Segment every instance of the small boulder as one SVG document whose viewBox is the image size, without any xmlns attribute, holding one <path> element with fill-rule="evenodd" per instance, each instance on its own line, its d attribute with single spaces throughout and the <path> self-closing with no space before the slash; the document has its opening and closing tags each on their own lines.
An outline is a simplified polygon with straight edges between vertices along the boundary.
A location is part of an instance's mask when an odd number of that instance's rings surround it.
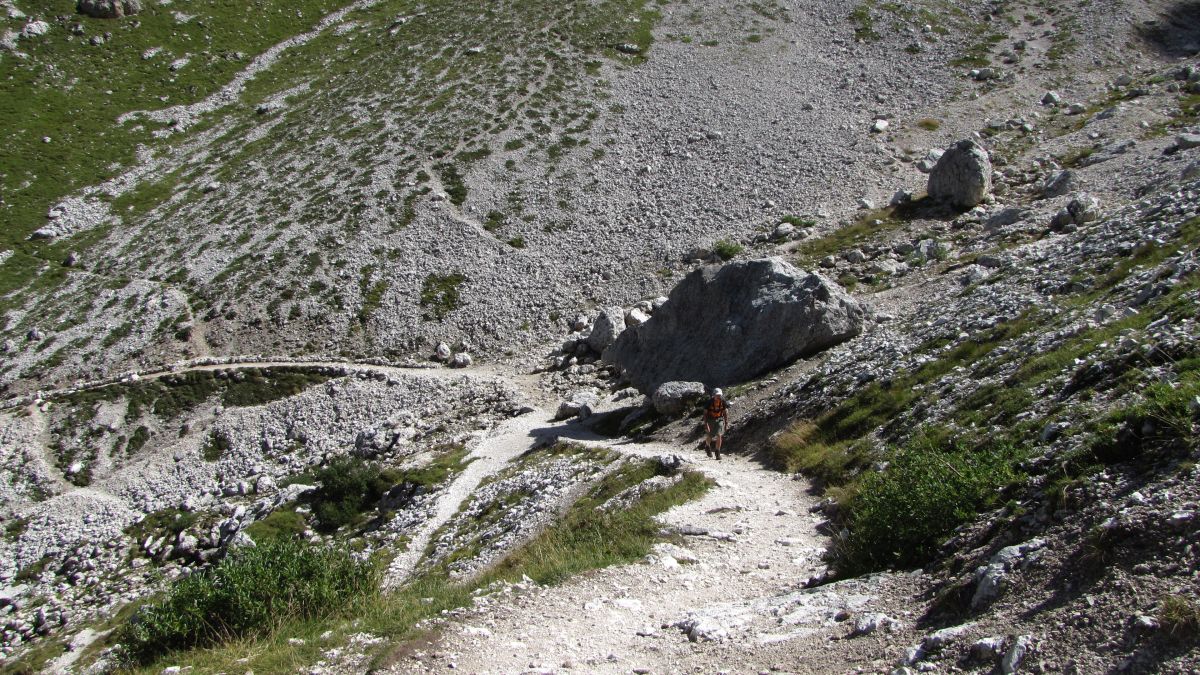
<svg viewBox="0 0 1200 675">
<path fill-rule="evenodd" d="M 433 357 L 435 361 L 446 362 L 450 360 L 452 356 L 452 351 L 449 345 L 445 342 L 441 342 L 436 346 Z"/>
<path fill-rule="evenodd" d="M 593 324 L 592 330 L 587 339 L 588 346 L 597 353 L 601 353 L 615 342 L 620 334 L 626 329 L 625 314 L 621 307 L 605 307 L 600 313 Z"/>
<path fill-rule="evenodd" d="M 1081 193 L 1072 199 L 1068 205 L 1057 213 L 1051 220 L 1051 228 L 1055 230 L 1067 231 L 1075 229 L 1069 226 L 1075 226 L 1098 220 L 1100 216 L 1100 205 L 1098 199 L 1086 193 Z"/>
<path fill-rule="evenodd" d="M 592 410 L 598 399 L 595 393 L 590 391 L 581 391 L 573 395 L 571 399 L 560 404 L 554 419 L 558 421 L 564 420 L 576 417 L 585 417 L 590 416 Z"/>
<path fill-rule="evenodd" d="M 1076 185 L 1077 181 L 1074 173 L 1068 169 L 1054 173 L 1048 177 L 1043 185 L 1042 192 L 1045 197 L 1050 198 L 1062 196 L 1070 192 Z"/>
<path fill-rule="evenodd" d="M 644 311 L 638 308 L 634 308 L 625 314 L 625 321 L 626 327 L 637 326 L 642 324 L 649 320 L 650 316 Z"/>
<path fill-rule="evenodd" d="M 1176 138 L 1176 147 L 1181 150 L 1188 150 L 1196 147 L 1200 147 L 1200 134 L 1192 133 L 1184 133 L 1178 135 Z"/>
<path fill-rule="evenodd" d="M 142 11 L 142 6 L 140 0 L 79 0 L 77 4 L 77 11 L 94 18 L 110 19 L 133 15 Z"/>
<path fill-rule="evenodd" d="M 46 35 L 50 30 L 50 24 L 45 21 L 34 21 L 25 25 L 20 32 L 21 39 L 29 39 Z"/>
<path fill-rule="evenodd" d="M 662 415 L 673 417 L 683 414 L 689 406 L 705 396 L 707 390 L 702 382 L 672 381 L 661 384 L 657 389 L 655 389 L 651 398 L 655 410 Z"/>
<path fill-rule="evenodd" d="M 859 617 L 856 621 L 850 636 L 853 637 L 869 635 L 880 630 L 890 632 L 900 625 L 897 620 L 884 614 L 878 613 L 870 613 Z"/>
<path fill-rule="evenodd" d="M 1031 637 L 1026 635 L 1021 635 L 1016 638 L 1001 661 L 1001 672 L 1007 675 L 1018 671 L 1031 646 Z"/>
</svg>

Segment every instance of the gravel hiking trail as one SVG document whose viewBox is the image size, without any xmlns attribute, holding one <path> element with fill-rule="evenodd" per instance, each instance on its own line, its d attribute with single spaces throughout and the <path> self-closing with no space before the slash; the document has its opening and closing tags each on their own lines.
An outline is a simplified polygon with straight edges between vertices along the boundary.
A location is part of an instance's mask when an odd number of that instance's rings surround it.
<svg viewBox="0 0 1200 675">
<path fill-rule="evenodd" d="M 504 468 L 509 462 L 530 449 L 535 429 L 540 426 L 546 412 L 536 410 L 508 420 L 494 428 L 472 449 L 466 459 L 469 463 L 465 469 L 456 476 L 446 491 L 439 496 L 434 517 L 425 522 L 418 531 L 414 533 L 406 549 L 393 560 L 385 576 L 384 587 L 391 588 L 402 584 L 410 575 L 420 561 L 433 534 L 450 520 L 483 480 Z"/>
<path fill-rule="evenodd" d="M 416 651 L 388 672 L 416 672 L 452 669 L 474 673 L 555 672 L 567 671 L 603 673 L 712 671 L 716 662 L 739 671 L 769 669 L 780 651 L 773 646 L 814 635 L 831 626 L 837 609 L 859 608 L 870 598 L 841 593 L 810 594 L 798 587 L 823 566 L 820 559 L 825 543 L 809 510 L 816 500 L 806 492 L 807 482 L 798 482 L 739 454 L 726 454 L 721 461 L 708 458 L 694 447 L 665 442 L 638 443 L 600 438 L 571 423 L 548 423 L 540 410 L 505 423 L 472 454 L 495 456 L 471 464 L 479 473 L 487 469 L 482 462 L 512 457 L 529 448 L 537 437 L 551 436 L 642 457 L 681 455 L 686 469 L 702 471 L 716 483 L 702 498 L 676 507 L 658 516 L 665 528 L 681 533 L 642 561 L 582 574 L 554 587 L 525 584 L 476 599 L 475 606 L 443 627 L 437 640 L 429 649 Z M 456 506 L 479 480 L 463 473 L 442 500 Z"/>
</svg>

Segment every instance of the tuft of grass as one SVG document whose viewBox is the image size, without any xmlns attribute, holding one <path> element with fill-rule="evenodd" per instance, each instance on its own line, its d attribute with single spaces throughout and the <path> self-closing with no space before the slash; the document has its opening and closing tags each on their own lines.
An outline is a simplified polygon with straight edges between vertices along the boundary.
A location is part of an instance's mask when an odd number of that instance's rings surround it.
<svg viewBox="0 0 1200 675">
<path fill-rule="evenodd" d="M 785 215 L 780 220 L 780 222 L 790 224 L 799 228 L 806 228 L 816 225 L 816 220 L 808 218 L 804 218 L 796 215 Z"/>
<path fill-rule="evenodd" d="M 950 65 L 959 67 L 982 68 L 991 64 L 990 57 L 992 49 L 997 45 L 1007 39 L 1007 35 L 1002 33 L 994 33 L 983 36 L 979 41 L 968 47 L 964 55 L 950 61 Z"/>
<path fill-rule="evenodd" d="M 135 540 L 140 542 L 149 536 L 156 538 L 164 535 L 172 538 L 195 524 L 198 519 L 197 513 L 172 508 L 148 513 L 142 520 L 130 525 L 125 529 L 125 533 Z"/>
<path fill-rule="evenodd" d="M 845 485 L 859 472 L 869 466 L 872 456 L 868 443 L 857 440 L 821 440 L 822 430 L 817 423 L 805 420 L 792 426 L 773 438 L 768 448 L 768 454 L 778 466 L 783 466 L 787 472 L 800 471 L 827 486 Z"/>
<path fill-rule="evenodd" d="M 247 535 L 258 544 L 275 541 L 285 541 L 297 539 L 308 528 L 303 516 L 294 510 L 290 509 L 281 509 L 272 512 L 266 517 L 256 521 L 246 528 Z"/>
<path fill-rule="evenodd" d="M 185 578 L 170 589 L 165 598 L 145 606 L 127 623 L 118 630 L 118 639 L 130 664 L 146 665 L 162 655 L 234 640 L 266 635 L 288 620 L 326 618 L 368 597 L 378 587 L 378 573 L 369 563 L 357 561 L 343 550 L 320 548 L 300 542 L 276 541 L 236 551 L 213 568 Z"/>
<path fill-rule="evenodd" d="M 362 305 L 356 317 L 360 324 L 366 324 L 377 309 L 382 305 L 383 297 L 390 285 L 387 279 L 381 279 L 371 282 L 375 272 L 375 265 L 365 265 L 360 272 L 360 294 L 362 298 Z"/>
<path fill-rule="evenodd" d="M 927 131 L 936 131 L 940 128 L 941 124 L 940 120 L 929 117 L 919 119 L 916 123 L 916 126 Z"/>
<path fill-rule="evenodd" d="M 727 261 L 735 257 L 743 251 L 743 247 L 739 244 L 730 240 L 721 239 L 713 245 L 713 253 L 723 261 Z"/>
<path fill-rule="evenodd" d="M 1200 606 L 1195 599 L 1184 595 L 1168 595 L 1161 600 L 1158 615 L 1159 622 L 1168 632 L 1175 639 L 1195 641 L 1200 638 Z"/>
<path fill-rule="evenodd" d="M 1060 164 L 1066 168 L 1074 168 L 1080 166 L 1085 159 L 1095 153 L 1096 148 L 1090 147 L 1082 147 L 1071 149 L 1060 158 Z"/>
<path fill-rule="evenodd" d="M 4 535 L 6 540 L 12 542 L 18 540 L 27 528 L 29 522 L 27 518 L 14 518 L 4 525 Z"/>
<path fill-rule="evenodd" d="M 420 306 L 427 309 L 424 319 L 442 321 L 451 312 L 458 308 L 461 303 L 459 287 L 468 279 L 465 275 L 458 272 L 446 274 L 429 274 L 423 282 L 420 298 Z"/>
<path fill-rule="evenodd" d="M 1185 373 L 1179 382 L 1156 382 L 1143 388 L 1137 401 L 1129 405 L 1118 407 L 1099 420 L 1088 447 L 1096 458 L 1107 465 L 1133 459 L 1149 448 L 1176 448 L 1182 451 L 1194 450 L 1200 443 L 1195 431 L 1193 407 L 1200 393 L 1200 373 L 1191 370 Z"/>
<path fill-rule="evenodd" d="M 896 229 L 904 223 L 894 209 L 888 208 L 867 212 L 851 223 L 819 237 L 805 240 L 797 251 L 799 266 L 810 270 L 823 258 L 829 255 L 837 255 L 843 251 L 858 247 L 883 233 Z"/>
<path fill-rule="evenodd" d="M 596 508 L 620 492 L 661 473 L 660 465 L 639 461 L 625 467 L 604 479 L 573 505 L 563 518 L 524 547 L 505 559 L 493 573 L 506 578 L 519 578 L 523 574 L 542 584 L 557 583 L 583 571 L 636 561 L 648 554 L 652 545 L 660 539 L 661 525 L 652 517 L 673 506 L 700 497 L 712 484 L 700 473 L 687 472 L 679 482 L 667 489 L 650 493 L 631 508 L 614 512 L 600 511 Z"/>
<path fill-rule="evenodd" d="M 487 215 L 484 225 L 484 229 L 490 232 L 494 232 L 500 229 L 507 222 L 508 218 L 506 214 L 497 210 L 491 210 Z"/>
</svg>

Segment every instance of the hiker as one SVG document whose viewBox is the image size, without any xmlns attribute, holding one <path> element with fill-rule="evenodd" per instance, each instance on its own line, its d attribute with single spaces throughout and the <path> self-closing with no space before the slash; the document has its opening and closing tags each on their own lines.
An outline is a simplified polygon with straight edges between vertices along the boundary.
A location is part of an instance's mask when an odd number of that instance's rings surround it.
<svg viewBox="0 0 1200 675">
<path fill-rule="evenodd" d="M 705 411 L 704 420 L 706 434 L 705 447 L 707 456 L 712 457 L 714 453 L 713 441 L 715 437 L 715 456 L 717 460 L 721 460 L 723 437 L 727 427 L 727 404 L 723 396 L 723 391 L 716 387 Z"/>
</svg>

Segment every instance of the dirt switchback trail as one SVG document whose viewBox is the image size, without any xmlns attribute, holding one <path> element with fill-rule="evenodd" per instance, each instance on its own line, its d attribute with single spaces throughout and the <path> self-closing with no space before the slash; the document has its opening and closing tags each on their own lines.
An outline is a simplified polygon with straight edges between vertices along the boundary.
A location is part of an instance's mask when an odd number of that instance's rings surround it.
<svg viewBox="0 0 1200 675">
<path fill-rule="evenodd" d="M 844 658 L 821 663 L 819 646 L 802 647 L 795 642 L 827 642 L 830 631 L 845 632 L 833 618 L 843 610 L 860 611 L 871 599 L 869 592 L 839 584 L 812 591 L 801 590 L 800 585 L 822 566 L 820 556 L 826 540 L 815 531 L 818 518 L 809 513 L 815 499 L 806 493 L 807 485 L 736 454 L 717 462 L 692 449 L 666 443 L 614 443 L 562 428 L 564 438 L 640 456 L 679 454 L 716 481 L 716 486 L 700 499 L 674 508 L 659 517 L 663 525 L 683 533 L 676 544 L 660 544 L 644 561 L 583 574 L 560 585 L 480 598 L 466 616 L 445 626 L 439 642 L 426 651 L 417 651 L 389 673 L 455 670 L 474 673 L 561 672 L 618 673 L 641 672 L 713 672 L 715 663 L 736 672 L 769 670 L 800 646 L 813 672 L 846 667 Z M 811 672 L 791 662 L 784 669 Z"/>
</svg>

